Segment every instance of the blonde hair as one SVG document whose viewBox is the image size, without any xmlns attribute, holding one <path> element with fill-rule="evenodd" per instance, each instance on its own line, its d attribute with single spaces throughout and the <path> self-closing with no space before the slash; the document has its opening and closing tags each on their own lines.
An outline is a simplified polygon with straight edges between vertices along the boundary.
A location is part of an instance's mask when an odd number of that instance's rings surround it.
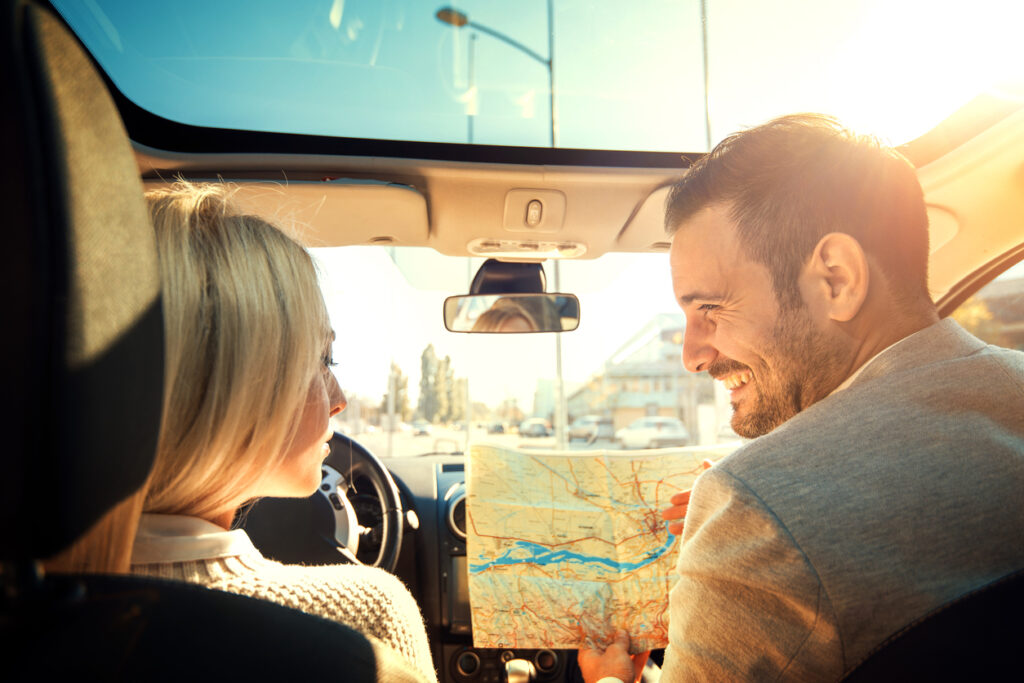
<svg viewBox="0 0 1024 683">
<path fill-rule="evenodd" d="M 179 180 L 168 188 L 146 193 L 157 240 L 164 309 L 166 352 L 163 412 L 157 455 L 144 506 L 145 511 L 208 517 L 228 511 L 277 469 L 292 438 L 311 383 L 330 344 L 330 328 L 312 257 L 295 240 L 259 217 L 240 214 L 231 203 L 232 189 L 222 184 L 194 184 Z"/>
<path fill-rule="evenodd" d="M 538 326 L 532 315 L 514 299 L 505 297 L 499 299 L 487 310 L 478 317 L 472 328 L 472 332 L 492 332 L 501 331 L 504 325 L 510 321 L 521 320 L 533 331 L 538 330 Z"/>
<path fill-rule="evenodd" d="M 126 498 L 108 511 L 68 548 L 45 561 L 44 565 L 47 571 L 58 573 L 127 573 L 130 568 L 131 551 L 141 512 L 146 491 L 144 487 Z"/>
</svg>

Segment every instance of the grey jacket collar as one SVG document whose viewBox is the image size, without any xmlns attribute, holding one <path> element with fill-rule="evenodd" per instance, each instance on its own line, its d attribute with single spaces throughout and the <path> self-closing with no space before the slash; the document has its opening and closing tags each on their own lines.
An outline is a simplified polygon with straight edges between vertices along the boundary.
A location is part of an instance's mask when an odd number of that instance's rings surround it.
<svg viewBox="0 0 1024 683">
<path fill-rule="evenodd" d="M 946 318 L 907 337 L 869 362 L 851 385 L 852 387 L 879 377 L 917 367 L 943 359 L 963 357 L 977 352 L 985 347 L 985 343 L 970 334 L 952 319 Z"/>
</svg>

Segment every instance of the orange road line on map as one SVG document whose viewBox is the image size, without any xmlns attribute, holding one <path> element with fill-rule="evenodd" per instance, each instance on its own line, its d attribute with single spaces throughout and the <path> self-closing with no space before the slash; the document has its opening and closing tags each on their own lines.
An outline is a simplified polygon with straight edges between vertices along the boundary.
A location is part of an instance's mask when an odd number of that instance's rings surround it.
<svg viewBox="0 0 1024 683">
<path fill-rule="evenodd" d="M 598 462 L 605 470 L 608 474 L 617 484 L 621 485 L 623 483 L 616 476 L 608 466 L 604 459 L 600 459 Z"/>
<path fill-rule="evenodd" d="M 550 548 L 556 548 L 586 541 L 597 541 L 615 547 L 637 538 L 645 536 L 649 534 L 656 535 L 661 532 L 660 523 L 659 528 L 655 531 L 644 531 L 625 537 L 619 541 L 613 541 L 594 536 L 584 536 L 558 543 L 549 544 L 547 543 L 539 543 L 534 540 L 522 537 L 478 534 L 481 538 L 485 538 L 506 541 L 519 541 L 539 545 Z"/>
<path fill-rule="evenodd" d="M 678 492 L 684 490 L 679 486 L 675 484 L 671 484 L 663 479 L 656 484 L 656 497 L 658 501 L 663 500 L 661 492 L 661 486 L 672 486 L 673 492 L 669 494 L 668 498 L 671 498 L 672 493 Z"/>
<path fill-rule="evenodd" d="M 637 499 L 645 506 L 650 507 L 645 499 L 644 499 L 642 490 L 641 485 L 634 472 L 633 485 L 635 488 L 635 494 Z"/>
</svg>

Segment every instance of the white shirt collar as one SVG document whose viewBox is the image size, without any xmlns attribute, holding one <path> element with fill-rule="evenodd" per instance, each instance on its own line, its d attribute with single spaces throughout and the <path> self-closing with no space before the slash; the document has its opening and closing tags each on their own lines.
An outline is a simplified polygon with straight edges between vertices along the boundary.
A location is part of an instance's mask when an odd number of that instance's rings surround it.
<svg viewBox="0 0 1024 683">
<path fill-rule="evenodd" d="M 152 564 L 213 559 L 258 553 L 244 530 L 238 529 L 229 531 L 206 520 L 190 516 L 145 513 L 141 517 L 132 552 L 131 564 Z"/>
<path fill-rule="evenodd" d="M 893 343 L 877 353 L 859 367 L 828 395 L 830 396 L 839 392 L 849 387 L 864 370 L 873 362 L 881 356 L 893 349 L 898 345 L 913 335 L 909 335 Z"/>
</svg>

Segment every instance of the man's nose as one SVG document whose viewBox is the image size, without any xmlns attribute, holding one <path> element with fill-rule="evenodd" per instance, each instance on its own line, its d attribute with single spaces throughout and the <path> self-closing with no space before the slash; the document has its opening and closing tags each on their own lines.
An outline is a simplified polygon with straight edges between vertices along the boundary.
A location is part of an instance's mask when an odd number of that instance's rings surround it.
<svg viewBox="0 0 1024 683">
<path fill-rule="evenodd" d="M 712 344 L 713 332 L 713 326 L 698 317 L 692 324 L 688 318 L 685 329 L 683 344 L 683 364 L 688 371 L 696 373 L 706 370 L 708 366 L 717 356 L 717 352 Z"/>
</svg>

